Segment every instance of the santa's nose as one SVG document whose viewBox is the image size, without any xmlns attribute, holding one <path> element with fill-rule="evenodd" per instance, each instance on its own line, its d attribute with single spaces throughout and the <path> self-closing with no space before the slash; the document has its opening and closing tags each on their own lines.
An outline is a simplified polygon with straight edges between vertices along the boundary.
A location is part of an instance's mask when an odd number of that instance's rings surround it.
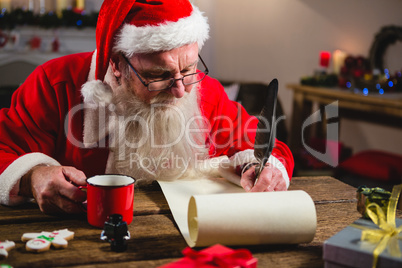
<svg viewBox="0 0 402 268">
<path fill-rule="evenodd" d="M 176 80 L 170 90 L 171 93 L 174 97 L 178 98 L 182 98 L 184 96 L 185 92 L 185 87 L 182 80 L 181 79 L 177 79 L 179 80 Z"/>
</svg>

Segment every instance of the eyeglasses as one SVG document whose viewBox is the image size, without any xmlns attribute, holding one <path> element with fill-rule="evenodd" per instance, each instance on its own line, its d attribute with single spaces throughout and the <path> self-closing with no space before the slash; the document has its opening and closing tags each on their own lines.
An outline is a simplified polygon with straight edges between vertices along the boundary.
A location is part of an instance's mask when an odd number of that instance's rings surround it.
<svg viewBox="0 0 402 268">
<path fill-rule="evenodd" d="M 157 91 L 167 90 L 169 89 L 173 86 L 176 81 L 181 80 L 184 86 L 194 84 L 199 82 L 202 81 L 209 72 L 209 71 L 206 65 L 200 55 L 198 55 L 199 58 L 204 67 L 205 71 L 198 71 L 195 73 L 189 74 L 184 76 L 180 78 L 173 78 L 165 79 L 154 81 L 148 83 L 144 82 L 137 72 L 126 57 L 122 55 L 125 60 L 138 78 L 145 87 L 147 87 L 148 91 L 152 91 L 150 92 Z"/>
</svg>

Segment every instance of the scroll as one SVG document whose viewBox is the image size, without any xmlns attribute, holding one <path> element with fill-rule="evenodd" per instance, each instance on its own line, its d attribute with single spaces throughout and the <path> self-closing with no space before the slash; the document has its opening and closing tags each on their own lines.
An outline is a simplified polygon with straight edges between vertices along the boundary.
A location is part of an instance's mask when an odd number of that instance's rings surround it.
<svg viewBox="0 0 402 268">
<path fill-rule="evenodd" d="M 198 179 L 196 180 L 180 180 L 172 182 L 158 181 L 166 198 L 175 220 L 183 236 L 190 247 L 199 247 L 210 246 L 218 243 L 230 246 L 243 245 L 274 244 L 291 244 L 306 243 L 313 240 L 316 229 L 316 212 L 314 203 L 310 196 L 304 191 L 295 191 L 252 193 L 247 193 L 241 188 L 223 179 Z"/>
</svg>

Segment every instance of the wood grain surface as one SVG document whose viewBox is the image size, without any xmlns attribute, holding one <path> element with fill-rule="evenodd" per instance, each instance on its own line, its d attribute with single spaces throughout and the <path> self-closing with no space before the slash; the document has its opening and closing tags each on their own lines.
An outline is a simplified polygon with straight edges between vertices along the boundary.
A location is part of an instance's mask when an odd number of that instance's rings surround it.
<svg viewBox="0 0 402 268">
<path fill-rule="evenodd" d="M 14 267 L 61 267 L 65 266 L 84 267 L 105 267 L 113 264 L 122 267 L 156 267 L 176 260 L 182 257 L 181 251 L 187 246 L 173 219 L 166 201 L 158 185 L 154 184 L 146 188 L 136 188 L 134 202 L 134 221 L 129 226 L 131 238 L 128 242 L 128 247 L 127 251 L 119 253 L 111 251 L 109 243 L 100 240 L 101 229 L 94 228 L 87 223 L 85 215 L 51 216 L 43 214 L 35 203 L 30 203 L 17 207 L 0 206 L 0 241 L 9 240 L 16 243 L 15 249 L 11 250 L 7 259 L 0 260 L 0 264 L 8 264 Z M 322 246 L 324 241 L 360 217 L 356 209 L 356 189 L 330 177 L 293 177 L 289 190 L 305 190 L 315 202 L 317 215 L 317 230 L 314 240 L 310 243 L 295 245 L 268 245 L 247 247 L 258 260 L 259 267 L 323 267 L 322 252 Z M 52 249 L 42 253 L 30 253 L 25 248 L 25 243 L 21 242 L 22 233 L 59 230 L 66 228 L 76 233 L 74 239 L 70 240 L 67 248 L 60 250 Z M 396 215 L 401 216 L 401 211 Z"/>
</svg>

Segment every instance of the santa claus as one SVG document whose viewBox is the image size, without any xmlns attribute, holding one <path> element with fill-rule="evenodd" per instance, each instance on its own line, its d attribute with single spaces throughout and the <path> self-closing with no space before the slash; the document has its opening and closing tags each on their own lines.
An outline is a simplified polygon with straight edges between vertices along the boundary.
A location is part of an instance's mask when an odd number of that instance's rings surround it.
<svg viewBox="0 0 402 268">
<path fill-rule="evenodd" d="M 255 132 L 258 120 L 250 115 L 238 104 L 229 100 L 220 83 L 208 76 L 208 68 L 198 53 L 208 37 L 209 25 L 201 12 L 187 0 L 137 0 L 123 1 L 105 0 L 100 11 L 96 32 L 96 50 L 91 53 L 80 53 L 52 60 L 38 67 L 13 95 L 11 107 L 0 111 L 0 199 L 2 204 L 13 205 L 35 198 L 41 210 L 47 213 L 63 212 L 72 213 L 81 212 L 81 204 L 85 199 L 85 193 L 79 190 L 78 186 L 86 184 L 85 178 L 96 174 L 115 173 L 133 176 L 138 183 L 146 183 L 156 179 L 173 180 L 217 170 L 217 166 L 207 165 L 209 159 L 224 155 L 231 157 L 234 166 L 252 161 Z M 293 159 L 287 145 L 277 140 L 269 164 L 271 168 L 265 168 L 255 184 L 254 167 L 241 174 L 241 185 L 248 191 L 270 191 L 287 189 L 293 170 Z"/>
</svg>

